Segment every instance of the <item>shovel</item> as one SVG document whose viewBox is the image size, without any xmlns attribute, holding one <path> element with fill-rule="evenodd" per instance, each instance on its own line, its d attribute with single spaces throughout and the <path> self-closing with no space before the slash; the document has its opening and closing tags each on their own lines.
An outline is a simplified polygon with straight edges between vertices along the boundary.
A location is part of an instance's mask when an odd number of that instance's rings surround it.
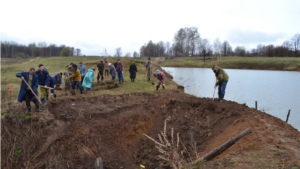
<svg viewBox="0 0 300 169">
<path fill-rule="evenodd" d="M 39 102 L 41 104 L 42 104 L 38 97 L 33 91 L 29 84 L 25 81 L 26 80 L 22 78 L 23 82 L 24 81 L 28 87 L 32 92 L 36 98 Z"/>
<path fill-rule="evenodd" d="M 213 99 L 211 100 L 215 100 L 214 99 L 216 88 L 214 88 Z M 217 83 L 217 78 L 216 81 Z"/>
</svg>

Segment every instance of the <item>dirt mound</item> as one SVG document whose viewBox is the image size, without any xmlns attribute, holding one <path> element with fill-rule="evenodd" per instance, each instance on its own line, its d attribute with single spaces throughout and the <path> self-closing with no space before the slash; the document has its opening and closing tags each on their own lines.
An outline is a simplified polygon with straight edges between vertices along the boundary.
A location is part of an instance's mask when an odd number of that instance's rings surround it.
<svg viewBox="0 0 300 169">
<path fill-rule="evenodd" d="M 158 140 L 157 134 L 164 129 L 164 121 L 167 117 L 171 118 L 167 126 L 167 131 L 174 127 L 174 132 L 178 132 L 186 150 L 185 155 L 196 153 L 199 158 L 248 127 L 253 132 L 244 137 L 211 161 L 199 164 L 202 168 L 217 168 L 221 166 L 231 168 L 247 168 L 270 166 L 277 168 L 283 164 L 289 167 L 300 165 L 300 135 L 298 131 L 282 121 L 269 115 L 233 102 L 220 103 L 206 98 L 197 98 L 175 90 L 163 91 L 154 95 L 146 93 L 136 93 L 120 95 L 105 95 L 93 98 L 79 98 L 65 99 L 49 102 L 48 110 L 38 114 L 33 114 L 28 118 L 21 118 L 17 115 L 2 118 L 1 153 L 2 159 L 1 168 L 70 168 L 75 169 L 92 168 L 97 157 L 102 157 L 106 169 L 126 168 L 131 169 L 139 168 L 140 163 L 149 168 L 155 168 L 160 164 L 164 164 L 164 168 L 168 168 L 168 163 L 157 157 L 159 153 L 155 148 L 154 143 L 142 135 L 146 134 Z"/>
</svg>

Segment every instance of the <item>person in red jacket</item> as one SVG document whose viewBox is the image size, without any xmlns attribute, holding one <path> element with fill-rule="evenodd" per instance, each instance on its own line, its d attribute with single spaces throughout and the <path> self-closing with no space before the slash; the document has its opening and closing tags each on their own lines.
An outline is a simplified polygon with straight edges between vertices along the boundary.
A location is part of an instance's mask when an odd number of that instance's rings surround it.
<svg viewBox="0 0 300 169">
<path fill-rule="evenodd" d="M 153 76 L 157 78 L 158 80 L 156 87 L 156 90 L 158 90 L 161 84 L 162 85 L 164 90 L 165 88 L 165 79 L 166 81 L 165 74 L 164 73 L 158 70 L 157 69 L 155 73 L 153 73 Z"/>
</svg>

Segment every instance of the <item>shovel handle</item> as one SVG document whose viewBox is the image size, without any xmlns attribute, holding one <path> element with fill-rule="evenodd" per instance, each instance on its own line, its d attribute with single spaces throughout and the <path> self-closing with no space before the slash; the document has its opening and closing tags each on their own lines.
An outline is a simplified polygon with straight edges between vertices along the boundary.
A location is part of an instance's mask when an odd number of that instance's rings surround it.
<svg viewBox="0 0 300 169">
<path fill-rule="evenodd" d="M 32 92 L 36 98 L 38 100 L 40 104 L 42 104 L 38 97 L 33 91 L 29 84 L 25 81 L 26 80 L 22 78 L 22 79 L 28 87 Z"/>
</svg>

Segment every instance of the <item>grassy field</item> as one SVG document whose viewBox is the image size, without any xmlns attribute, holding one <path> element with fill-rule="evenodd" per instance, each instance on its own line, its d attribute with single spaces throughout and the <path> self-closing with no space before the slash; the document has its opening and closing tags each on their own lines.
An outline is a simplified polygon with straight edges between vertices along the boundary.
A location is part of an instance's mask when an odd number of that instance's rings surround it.
<svg viewBox="0 0 300 169">
<path fill-rule="evenodd" d="M 96 67 L 96 64 L 101 60 L 105 59 L 102 57 L 49 57 L 41 58 L 40 57 L 27 60 L 2 60 L 1 67 L 1 101 L 7 100 L 16 100 L 15 98 L 17 97 L 20 85 L 21 79 L 15 76 L 17 72 L 28 71 L 31 66 L 37 69 L 40 63 L 44 64 L 51 76 L 59 72 L 64 72 L 66 65 L 72 62 L 76 64 L 82 62 L 86 65 L 87 69 L 92 67 Z M 146 58 L 121 58 L 121 60 L 125 66 L 124 77 L 125 83 L 118 88 L 107 90 L 106 86 L 94 86 L 99 89 L 97 94 L 119 94 L 135 92 L 154 92 L 156 87 L 150 84 L 146 79 L 146 71 L 144 65 L 146 61 Z M 129 73 L 128 69 L 134 60 L 138 68 L 137 78 L 135 83 L 130 82 Z M 176 84 L 169 79 L 166 84 L 169 88 L 176 87 Z M 109 62 L 113 63 L 117 61 L 117 58 L 108 58 Z M 160 68 L 156 65 L 154 65 L 152 71 L 153 73 L 156 69 Z M 13 93 L 9 93 L 7 92 L 9 88 L 13 88 Z M 153 82 L 156 83 L 156 79 L 152 78 Z M 96 77 L 97 69 L 96 69 L 95 76 L 96 81 Z M 110 80 L 109 78 L 104 80 Z"/>
<path fill-rule="evenodd" d="M 294 58 L 272 57 L 222 57 L 221 60 L 206 60 L 206 62 L 203 61 L 203 58 L 195 57 L 178 57 L 180 58 L 166 59 L 168 60 L 162 59 L 160 59 L 160 64 L 161 66 L 170 67 L 193 67 L 210 68 L 214 65 L 216 64 L 224 68 L 239 69 L 245 69 L 266 70 L 283 70 L 296 71 L 300 71 L 300 57 L 298 58 Z"/>
</svg>

